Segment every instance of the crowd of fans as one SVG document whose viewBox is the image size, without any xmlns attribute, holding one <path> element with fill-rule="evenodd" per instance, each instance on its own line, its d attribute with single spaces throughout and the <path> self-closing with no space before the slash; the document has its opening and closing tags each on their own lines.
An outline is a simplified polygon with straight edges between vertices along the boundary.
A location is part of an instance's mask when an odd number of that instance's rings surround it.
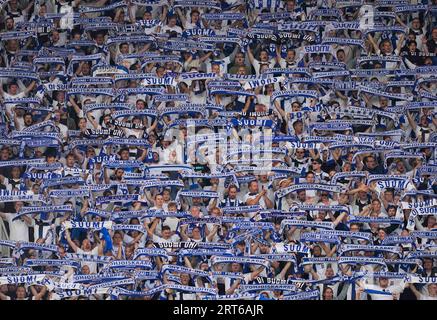
<svg viewBox="0 0 437 320">
<path fill-rule="evenodd" d="M 437 0 L 388 1 L 282 0 L 102 0 L 96 1 L 6 0 L 0 1 L 0 97 L 1 101 L 0 140 L 0 300 L 118 299 L 201 300 L 270 300 L 437 300 L 436 124 Z"/>
</svg>

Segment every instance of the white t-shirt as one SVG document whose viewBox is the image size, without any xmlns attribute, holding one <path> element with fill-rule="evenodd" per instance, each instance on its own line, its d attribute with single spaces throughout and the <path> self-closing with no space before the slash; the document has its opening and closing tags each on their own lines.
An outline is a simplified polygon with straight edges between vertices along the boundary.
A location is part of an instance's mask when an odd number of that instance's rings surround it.
<svg viewBox="0 0 437 320">
<path fill-rule="evenodd" d="M 260 69 L 261 65 L 265 64 L 268 65 L 268 68 L 273 68 L 274 64 L 275 66 L 275 61 L 276 60 L 272 59 L 269 61 L 265 62 L 261 62 L 255 59 L 254 59 L 252 64 L 255 70 L 257 76 L 261 75 L 260 74 Z"/>
<path fill-rule="evenodd" d="M 248 193 L 244 196 L 243 201 L 244 202 L 248 202 L 246 201 L 250 199 L 254 199 L 256 198 L 258 194 L 252 195 L 251 195 Z M 263 197 L 262 196 L 258 202 L 258 203 L 263 209 L 267 209 L 267 207 Z M 256 214 L 252 212 L 253 213 L 249 213 L 249 217 L 251 218 Z"/>
<path fill-rule="evenodd" d="M 59 129 L 63 140 L 66 140 L 68 136 L 68 127 L 66 126 L 61 123 L 60 123 L 56 125 Z"/>
<path fill-rule="evenodd" d="M 179 218 L 175 217 L 168 217 L 170 218 L 165 218 L 164 223 L 163 221 L 162 225 L 170 227 L 171 231 L 176 231 L 179 223 Z"/>
<path fill-rule="evenodd" d="M 88 266 L 90 270 L 90 274 L 94 274 L 97 273 L 97 263 L 93 262 L 81 262 L 81 266 L 87 265 Z M 98 255 L 98 247 L 96 247 L 90 251 L 84 251 L 83 249 L 79 248 L 78 248 L 76 253 L 81 254 L 87 254 L 94 255 Z"/>
<path fill-rule="evenodd" d="M 164 32 L 171 31 L 169 32 L 176 31 L 178 34 L 182 34 L 183 31 L 182 30 L 179 26 L 170 27 L 167 25 L 162 28 L 161 32 L 166 33 Z"/>
<path fill-rule="evenodd" d="M 17 93 L 16 95 L 12 95 L 6 92 L 3 92 L 3 98 L 6 99 L 14 99 L 25 98 L 26 96 L 27 95 L 23 92 Z M 15 104 L 7 104 L 6 107 L 7 112 L 11 114 L 12 114 L 12 108 L 13 108 L 17 105 Z"/>
<path fill-rule="evenodd" d="M 399 293 L 403 292 L 404 288 L 404 286 L 400 285 L 391 285 L 384 289 L 381 286 L 377 285 L 369 284 L 365 284 L 364 287 L 366 289 L 389 292 L 390 293 Z M 393 296 L 391 294 L 389 295 L 382 294 L 368 293 L 371 296 L 372 300 L 393 300 Z"/>
<path fill-rule="evenodd" d="M 154 234 L 152 238 L 153 241 L 156 242 L 161 243 L 165 243 L 180 242 L 180 237 L 177 235 L 173 235 L 168 239 L 163 238 L 158 236 Z M 171 252 L 172 250 L 172 248 L 164 248 L 167 252 Z"/>
<path fill-rule="evenodd" d="M 28 226 L 25 222 L 20 219 L 13 221 L 11 220 L 17 215 L 13 213 L 4 213 L 6 218 L 5 220 L 8 222 L 10 230 L 10 240 L 17 241 L 23 241 L 28 242 L 29 240 L 29 231 Z"/>
<path fill-rule="evenodd" d="M 224 277 L 225 290 L 229 290 L 234 283 L 234 282 L 238 280 L 238 279 L 226 277 L 225 279 Z M 252 277 L 251 272 L 247 273 L 245 273 L 243 274 L 244 280 L 240 281 L 240 284 L 244 282 L 246 284 L 253 280 Z"/>
</svg>

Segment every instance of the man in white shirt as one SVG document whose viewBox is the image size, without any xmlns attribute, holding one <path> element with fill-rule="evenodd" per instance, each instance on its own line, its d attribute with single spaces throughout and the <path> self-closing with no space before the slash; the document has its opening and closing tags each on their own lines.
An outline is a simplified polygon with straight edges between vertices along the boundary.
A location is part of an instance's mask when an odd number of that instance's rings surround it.
<svg viewBox="0 0 437 320">
<path fill-rule="evenodd" d="M 168 243 L 175 242 L 179 242 L 180 240 L 179 236 L 172 234 L 170 227 L 165 225 L 161 227 L 161 236 L 154 234 L 154 232 L 158 223 L 160 222 L 161 218 L 155 218 L 150 228 L 147 224 L 144 224 L 144 226 L 147 231 L 148 236 L 155 242 L 163 242 Z"/>
<path fill-rule="evenodd" d="M 162 32 L 166 32 L 169 33 L 173 31 L 177 32 L 178 34 L 182 34 L 182 28 L 176 25 L 177 19 L 175 15 L 168 17 L 168 23 L 162 28 Z"/>
<path fill-rule="evenodd" d="M 402 279 L 398 285 L 389 285 L 389 279 L 382 277 L 378 279 L 378 284 L 370 284 L 357 282 L 359 288 L 356 290 L 359 292 L 365 292 L 371 296 L 372 300 L 398 300 L 399 294 L 403 292 L 405 287 L 405 281 Z"/>
<path fill-rule="evenodd" d="M 57 111 L 54 111 L 54 118 L 53 118 L 55 125 L 58 129 L 63 141 L 66 141 L 68 137 L 68 127 L 63 124 L 60 122 L 61 118 L 61 113 L 59 110 L 55 110 Z M 46 118 L 47 121 L 50 115 L 50 114 L 50 112 Z"/>
<path fill-rule="evenodd" d="M 99 245 L 92 248 L 91 242 L 87 239 L 84 239 L 80 248 L 76 245 L 76 243 L 72 241 L 69 230 L 65 231 L 66 238 L 68 243 L 75 253 L 80 254 L 99 255 L 99 256 L 103 255 L 103 242 L 101 241 L 100 240 Z M 86 266 L 84 265 L 88 266 L 89 270 L 90 270 L 90 274 L 94 274 L 97 273 L 97 263 L 95 262 L 81 262 L 81 267 Z"/>
<path fill-rule="evenodd" d="M 322 164 L 322 160 L 319 158 L 312 160 L 312 171 L 314 174 L 316 183 L 327 183 L 329 180 L 329 174 L 325 172 L 321 169 Z"/>
<path fill-rule="evenodd" d="M 258 181 L 251 181 L 248 185 L 249 191 L 244 197 L 243 201 L 249 206 L 255 205 L 259 205 L 264 209 L 269 209 L 273 208 L 273 204 L 271 200 L 268 198 L 267 194 L 267 190 L 263 188 L 260 193 L 259 188 L 259 186 Z"/>
<path fill-rule="evenodd" d="M 30 92 L 34 89 L 35 85 L 35 81 L 32 81 L 30 85 L 28 87 L 24 87 L 20 81 L 20 85 L 25 89 L 21 91 L 19 91 L 19 83 L 17 82 L 12 82 L 8 84 L 8 92 L 4 92 L 3 87 L 4 86 L 0 85 L 0 96 L 4 98 L 5 99 L 14 99 L 25 98 L 28 94 Z M 17 105 L 15 104 L 7 104 L 6 107 L 6 112 L 11 115 L 12 115 L 12 109 Z"/>
<path fill-rule="evenodd" d="M 32 220 L 29 216 L 25 215 L 21 216 L 19 219 L 13 220 L 17 213 L 10 213 L 0 212 L 0 217 L 8 222 L 10 231 L 9 240 L 16 241 L 22 241 L 29 242 L 29 228 L 32 224 Z M 23 206 L 23 202 L 17 201 L 14 205 L 14 210 L 18 213 Z"/>
<path fill-rule="evenodd" d="M 257 76 L 260 76 L 261 72 L 261 66 L 266 64 L 268 68 L 273 68 L 276 62 L 276 60 L 274 59 L 270 59 L 269 61 L 269 56 L 267 51 L 265 50 L 261 50 L 259 54 L 260 60 L 255 59 L 251 50 L 249 46 L 247 51 L 248 57 L 250 62 L 254 68 Z"/>
<path fill-rule="evenodd" d="M 415 123 L 417 122 L 413 119 L 413 117 L 409 111 L 407 111 L 407 117 L 408 121 L 416 136 L 416 139 L 420 142 L 428 142 L 431 135 L 435 130 L 435 125 L 429 121 L 427 117 L 425 115 L 421 115 L 419 123 Z"/>
</svg>

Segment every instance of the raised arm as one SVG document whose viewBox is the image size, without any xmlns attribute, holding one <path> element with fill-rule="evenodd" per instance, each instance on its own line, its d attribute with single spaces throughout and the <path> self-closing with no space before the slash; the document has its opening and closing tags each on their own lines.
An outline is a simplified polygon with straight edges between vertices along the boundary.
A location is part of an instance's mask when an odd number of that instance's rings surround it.
<svg viewBox="0 0 437 320">
<path fill-rule="evenodd" d="M 199 57 L 199 60 L 201 63 L 205 61 L 212 55 L 212 51 L 209 52 L 205 54 L 201 57 Z"/>
<path fill-rule="evenodd" d="M 416 130 L 417 126 L 417 125 L 410 112 L 408 110 L 407 112 L 407 119 L 409 123 L 413 130 L 414 131 Z"/>
<path fill-rule="evenodd" d="M 134 5 L 133 6 L 130 0 L 126 0 L 127 4 L 127 10 L 129 14 L 130 23 L 135 24 L 136 20 L 135 9 L 136 9 Z"/>
<path fill-rule="evenodd" d="M 141 148 L 143 147 L 139 148 L 141 151 L 142 152 L 140 157 L 137 160 L 141 162 L 143 162 L 145 159 L 148 153 L 148 149 L 146 148 Z"/>
<path fill-rule="evenodd" d="M 168 13 L 168 9 L 167 5 L 164 5 L 162 10 L 161 19 L 160 19 L 163 24 L 165 23 L 167 14 Z"/>
<path fill-rule="evenodd" d="M 243 113 L 247 113 L 251 104 L 251 102 L 252 102 L 254 98 L 253 96 L 250 96 L 246 99 L 245 104 L 245 105 L 242 111 Z"/>
<path fill-rule="evenodd" d="M 363 99 L 365 103 L 366 107 L 371 108 L 372 106 L 371 102 L 371 98 L 368 97 L 367 94 L 363 93 L 362 92 L 361 96 Z"/>
<path fill-rule="evenodd" d="M 265 267 L 264 266 L 260 266 L 260 267 L 251 273 L 250 278 L 251 276 L 251 280 L 253 280 L 263 271 Z"/>
<path fill-rule="evenodd" d="M 184 256 L 184 258 L 185 266 L 192 269 L 193 268 L 191 263 L 187 256 Z"/>
<path fill-rule="evenodd" d="M 281 271 L 279 275 L 279 277 L 281 280 L 285 279 L 285 276 L 287 272 L 291 266 L 292 262 L 290 261 L 288 261 L 285 265 Z"/>
<path fill-rule="evenodd" d="M 186 18 L 179 7 L 175 9 L 176 12 L 184 28 L 186 28 L 186 24 L 187 22 Z"/>
<path fill-rule="evenodd" d="M 89 208 L 89 203 L 88 199 L 85 198 L 83 204 L 82 209 L 81 207 L 80 215 L 83 217 L 85 215 Z"/>
<path fill-rule="evenodd" d="M 87 118 L 91 123 L 96 130 L 99 128 L 99 125 L 95 119 L 93 119 L 92 115 L 91 117 L 91 112 L 87 112 L 86 116 Z"/>
<path fill-rule="evenodd" d="M 24 11 L 27 15 L 28 14 L 30 9 L 31 9 L 34 4 L 34 0 L 33 0 L 29 2 L 27 6 L 23 9 L 23 13 Z"/>
<path fill-rule="evenodd" d="M 33 90 L 36 84 L 35 80 L 34 82 L 33 80 L 27 88 L 26 86 L 26 89 L 24 91 L 25 95 L 28 95 L 30 91 L 31 92 Z"/>
<path fill-rule="evenodd" d="M 237 279 L 227 291 L 226 289 L 226 295 L 230 295 L 233 294 L 236 289 L 240 284 L 241 280 L 239 279 Z"/>
<path fill-rule="evenodd" d="M 252 199 L 248 199 L 246 202 L 247 205 L 257 205 L 265 193 L 267 191 L 263 190 L 259 193 L 258 193 L 256 197 Z"/>
<path fill-rule="evenodd" d="M 335 228 L 343 219 L 347 214 L 347 212 L 342 212 L 336 219 L 333 223 L 333 224 Z"/>
<path fill-rule="evenodd" d="M 418 231 L 428 231 L 420 222 L 417 216 L 414 219 L 415 222 L 415 226 Z"/>
<path fill-rule="evenodd" d="M 154 234 L 156 228 L 160 220 L 160 218 L 155 218 L 152 223 L 151 227 L 149 229 L 146 223 L 145 226 L 148 236 L 152 238 Z"/>
<path fill-rule="evenodd" d="M 373 48 L 375 52 L 376 55 L 379 50 L 378 46 L 373 38 L 370 33 L 369 33 L 367 37 Z"/>
<path fill-rule="evenodd" d="M 110 183 L 110 179 L 108 171 L 108 168 L 106 166 L 103 168 L 104 172 L 104 176 L 105 184 L 109 184 Z"/>
<path fill-rule="evenodd" d="M 83 164 L 85 157 L 80 153 L 82 152 L 79 152 L 78 148 L 73 148 L 73 150 L 72 151 L 76 158 L 77 158 L 79 163 Z"/>
<path fill-rule="evenodd" d="M 253 66 L 255 59 L 255 57 L 254 57 L 251 49 L 249 45 L 247 48 L 247 55 L 249 60 L 252 65 Z"/>
<path fill-rule="evenodd" d="M 213 229 L 209 234 L 207 237 L 207 242 L 211 242 L 216 234 L 218 230 L 218 225 L 214 225 Z"/>
<path fill-rule="evenodd" d="M 403 41 L 404 43 L 405 36 L 403 33 L 400 37 L 400 39 L 398 41 L 396 49 L 398 54 L 400 53 L 402 47 Z"/>
<path fill-rule="evenodd" d="M 421 296 L 421 294 L 416 288 L 414 284 L 412 282 L 411 284 L 407 283 L 405 287 L 409 287 L 413 293 L 416 297 L 417 300 L 420 300 Z"/>
<path fill-rule="evenodd" d="M 275 100 L 274 103 L 276 109 L 284 120 L 287 121 L 286 113 L 280 106 L 280 104 L 278 100 Z"/>
<path fill-rule="evenodd" d="M 189 238 L 186 232 L 188 225 L 182 225 L 180 231 L 180 235 L 183 241 L 188 241 L 189 239 Z"/>
<path fill-rule="evenodd" d="M 31 288 L 31 291 L 34 298 L 34 300 L 41 300 L 43 296 L 44 296 L 47 291 L 47 287 L 46 286 L 42 286 L 42 288 L 40 292 L 38 293 L 35 288 L 33 284 L 30 288 Z"/>
<path fill-rule="evenodd" d="M 72 105 L 78 117 L 80 117 L 81 111 L 82 111 L 81 109 L 74 99 L 73 96 L 70 96 L 69 99 L 69 101 Z"/>
<path fill-rule="evenodd" d="M 157 127 L 158 123 L 158 118 L 156 117 L 153 122 L 149 129 L 150 129 L 149 132 L 150 132 L 154 131 Z"/>
<path fill-rule="evenodd" d="M 121 244 L 120 244 L 118 248 L 117 253 L 116 259 L 118 260 L 122 260 L 122 250 L 123 248 Z"/>
<path fill-rule="evenodd" d="M 267 194 L 267 190 L 263 189 L 264 193 L 263 195 L 264 201 L 266 205 L 267 209 L 272 209 L 274 207 L 274 203 L 270 200 Z"/>
<path fill-rule="evenodd" d="M 79 248 L 72 240 L 70 235 L 70 231 L 68 230 L 65 231 L 66 238 L 68 243 L 75 253 L 76 253 Z"/>
<path fill-rule="evenodd" d="M 327 255 L 328 256 L 330 257 L 329 253 L 331 252 L 330 248 L 327 246 L 325 242 L 320 242 L 318 243 L 320 246 L 324 251 Z"/>
</svg>

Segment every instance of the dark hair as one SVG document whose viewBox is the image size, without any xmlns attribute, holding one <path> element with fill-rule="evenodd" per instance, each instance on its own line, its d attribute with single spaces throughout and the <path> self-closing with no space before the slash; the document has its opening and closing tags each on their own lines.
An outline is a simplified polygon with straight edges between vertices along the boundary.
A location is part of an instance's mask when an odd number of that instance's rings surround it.
<svg viewBox="0 0 437 320">
<path fill-rule="evenodd" d="M 315 158 L 311 160 L 311 162 L 315 162 L 319 164 L 322 164 L 324 162 L 319 158 Z"/>
<path fill-rule="evenodd" d="M 231 185 L 228 187 L 228 191 L 232 190 L 230 189 L 234 189 L 238 190 L 238 189 L 235 185 Z"/>
<path fill-rule="evenodd" d="M 407 46 L 410 46 L 411 44 L 415 44 L 417 48 L 417 42 L 414 40 L 410 40 L 407 42 Z"/>
<path fill-rule="evenodd" d="M 313 175 L 315 174 L 311 171 L 308 171 L 305 176 L 306 177 L 308 177 L 311 173 Z"/>
<path fill-rule="evenodd" d="M 255 181 L 257 184 L 257 180 L 251 180 L 250 182 L 249 180 L 248 187 L 250 187 Z"/>
<path fill-rule="evenodd" d="M 331 287 L 327 286 L 325 287 L 324 287 L 322 295 L 324 299 L 325 297 L 326 293 L 329 289 L 330 290 L 333 292 L 333 289 Z"/>
<path fill-rule="evenodd" d="M 268 50 L 264 49 L 262 49 L 261 51 L 260 49 L 260 55 L 263 51 L 264 52 L 268 54 L 269 53 Z"/>
<path fill-rule="evenodd" d="M 131 223 L 136 220 L 137 221 L 139 222 L 139 219 L 137 218 L 132 218 L 129 220 L 129 224 L 133 224 Z"/>
<path fill-rule="evenodd" d="M 312 251 L 314 254 L 314 250 L 315 248 L 319 248 L 321 252 L 322 250 L 322 249 L 320 245 L 317 244 L 313 246 Z"/>
<path fill-rule="evenodd" d="M 119 154 L 120 156 L 123 151 L 128 151 L 129 153 L 129 149 L 125 147 L 124 147 L 119 150 Z"/>
<path fill-rule="evenodd" d="M 196 9 L 192 9 L 194 10 L 191 10 L 190 17 L 195 13 L 199 14 L 200 16 L 200 12 Z"/>
<path fill-rule="evenodd" d="M 360 229 L 360 224 L 355 222 L 353 223 L 351 223 L 350 226 L 351 227 L 355 225 L 356 226 Z"/>
<path fill-rule="evenodd" d="M 385 193 L 390 192 L 394 194 L 394 189 L 392 188 L 387 188 L 385 191 Z"/>
<path fill-rule="evenodd" d="M 389 205 L 387 208 L 387 212 L 388 211 L 391 209 L 395 209 L 396 211 L 397 207 L 393 205 Z"/>
<path fill-rule="evenodd" d="M 301 123 L 303 126 L 303 121 L 301 120 L 297 120 L 293 123 L 292 127 L 293 125 L 293 129 L 296 125 L 296 124 Z"/>
<path fill-rule="evenodd" d="M 372 155 L 365 157 L 364 162 L 368 162 L 370 158 L 373 158 L 375 160 L 377 159 Z"/>
<path fill-rule="evenodd" d="M 382 40 L 380 44 L 380 48 L 381 48 L 383 44 L 388 42 L 390 45 L 392 44 L 390 40 L 389 39 L 385 39 L 383 40 Z"/>
</svg>

